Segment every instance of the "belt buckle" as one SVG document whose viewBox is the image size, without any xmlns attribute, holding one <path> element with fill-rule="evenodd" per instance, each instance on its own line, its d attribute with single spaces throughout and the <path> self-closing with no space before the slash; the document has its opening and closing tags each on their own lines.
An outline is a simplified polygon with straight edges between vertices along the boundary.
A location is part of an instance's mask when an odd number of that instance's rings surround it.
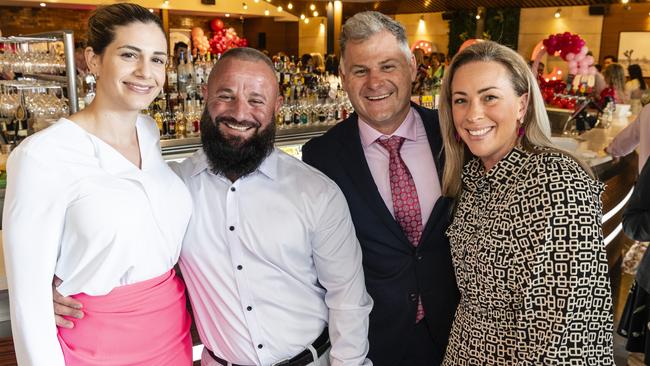
<svg viewBox="0 0 650 366">
<path fill-rule="evenodd" d="M 290 363 L 290 359 L 288 358 L 283 360 L 282 360 L 275 363 L 271 364 L 271 366 L 278 366 L 289 365 Z"/>
</svg>

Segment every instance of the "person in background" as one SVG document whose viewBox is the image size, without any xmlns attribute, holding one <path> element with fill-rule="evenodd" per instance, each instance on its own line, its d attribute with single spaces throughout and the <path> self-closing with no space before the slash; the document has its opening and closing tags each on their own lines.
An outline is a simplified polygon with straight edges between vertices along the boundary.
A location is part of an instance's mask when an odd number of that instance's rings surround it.
<svg viewBox="0 0 650 366">
<path fill-rule="evenodd" d="M 75 67 L 79 78 L 83 79 L 89 71 L 87 63 L 85 57 L 85 50 L 87 47 L 86 42 L 75 42 L 75 48 L 74 55 Z"/>
<path fill-rule="evenodd" d="M 300 62 L 302 66 L 302 71 L 305 71 L 310 74 L 313 68 L 314 64 L 311 54 L 306 53 L 301 56 L 300 61 Z"/>
<path fill-rule="evenodd" d="M 173 50 L 172 61 L 177 68 L 180 61 L 180 57 L 181 51 L 186 59 L 187 59 L 188 55 L 188 47 L 187 43 L 180 41 L 174 44 Z"/>
<path fill-rule="evenodd" d="M 165 163 L 160 154 L 159 133 L 155 121 L 138 113 L 153 101 L 164 85 L 167 56 L 167 41 L 161 20 L 142 6 L 124 3 L 98 8 L 88 19 L 88 47 L 85 54 L 90 72 L 99 76 L 95 100 L 83 110 L 24 140 L 11 154 L 8 164 L 8 179 L 3 216 L 3 236 L 11 312 L 11 322 L 17 360 L 20 365 L 74 366 L 111 365 L 192 365 L 192 354 L 189 330 L 191 320 L 186 309 L 185 287 L 174 271 L 192 209 L 191 197 L 183 183 Z M 72 329 L 56 327 L 53 311 L 52 281 L 55 275 L 62 280 L 57 291 L 83 303 L 86 319 Z"/>
<path fill-rule="evenodd" d="M 594 179 L 588 166 L 566 153 L 555 148 L 549 140 L 550 128 L 542 97 L 533 74 L 522 57 L 512 50 L 490 40 L 469 46 L 454 57 L 447 71 L 442 85 L 440 115 L 445 157 L 445 168 L 442 187 L 443 195 L 456 199 L 453 220 L 447 231 L 457 282 L 461 295 L 443 365 L 613 365 L 612 303 L 607 261 L 601 226 L 603 184 Z"/>
<path fill-rule="evenodd" d="M 416 76 L 415 80 L 412 86 L 411 95 L 421 95 L 426 93 L 426 80 L 428 76 L 427 73 L 429 66 L 425 62 L 425 55 L 424 51 L 420 48 L 413 49 L 413 53 L 417 67 Z"/>
<path fill-rule="evenodd" d="M 641 172 L 650 155 L 650 104 L 647 104 L 637 115 L 634 121 L 621 130 L 605 149 L 616 161 L 625 156 L 633 152 L 638 146 L 638 171 Z M 637 240 L 626 252 L 621 266 L 624 272 L 631 275 L 635 275 L 640 265 L 643 255 L 649 243 Z"/>
<path fill-rule="evenodd" d="M 612 63 L 604 68 L 603 75 L 606 86 L 607 87 L 600 92 L 600 100 L 602 107 L 605 107 L 609 100 L 619 104 L 629 104 L 629 99 L 625 92 L 625 75 L 623 66 L 617 63 Z"/>
<path fill-rule="evenodd" d="M 446 55 L 443 53 L 435 53 L 431 56 L 433 61 L 434 55 L 437 60 L 436 66 L 434 70 L 433 69 L 433 73 L 432 77 L 436 80 L 436 84 L 440 83 L 444 75 L 445 69 L 447 65 L 446 62 Z"/>
<path fill-rule="evenodd" d="M 324 66 L 324 59 L 322 55 L 322 54 L 315 52 L 317 53 L 311 53 L 311 55 L 313 63 L 313 67 L 312 71 L 314 74 L 321 75 L 323 74 L 325 69 Z"/>
<path fill-rule="evenodd" d="M 646 92 L 647 87 L 644 78 L 640 65 L 636 64 L 628 65 L 629 80 L 625 84 L 625 93 L 629 98 L 631 106 L 631 110 L 633 114 L 638 113 L 642 106 L 641 102 L 642 98 Z"/>
<path fill-rule="evenodd" d="M 610 154 L 615 158 L 619 158 L 627 155 L 634 151 L 637 147 L 639 148 L 638 167 L 639 173 L 650 155 L 650 103 L 642 108 L 640 112 L 636 117 L 634 121 L 619 132 L 606 148 L 605 151 Z"/>
<path fill-rule="evenodd" d="M 458 297 L 448 245 L 444 232 L 448 224 L 452 201 L 440 195 L 440 178 L 443 172 L 442 142 L 436 112 L 410 103 L 411 86 L 416 74 L 416 62 L 408 44 L 404 26 L 380 12 L 358 12 L 344 23 L 340 39 L 341 61 L 340 69 L 342 82 L 355 111 L 349 118 L 339 123 L 322 136 L 313 139 L 303 146 L 303 160 L 321 171 L 336 182 L 347 199 L 358 238 L 361 244 L 366 286 L 375 303 L 370 316 L 369 342 L 370 346 L 368 356 L 376 366 L 439 366 L 444 353 Z"/>
<path fill-rule="evenodd" d="M 325 72 L 330 74 L 331 75 L 338 76 L 339 72 L 339 61 L 336 55 L 334 54 L 329 54 L 326 56 L 325 63 Z"/>
<path fill-rule="evenodd" d="M 645 364 L 650 364 L 650 341 L 648 331 L 648 324 L 650 324 L 650 280 L 650 258 L 647 249 L 641 260 L 635 275 L 635 280 L 629 293 L 618 328 L 618 333 L 627 338 L 626 351 L 645 353 Z M 646 243 L 650 241 L 650 163 L 647 159 L 640 173 L 633 192 L 623 213 L 623 231 L 630 238 L 640 242 Z"/>
<path fill-rule="evenodd" d="M 604 69 L 611 64 L 616 63 L 618 63 L 618 58 L 615 56 L 611 55 L 607 55 L 603 57 L 603 62 L 601 63 L 603 68 Z"/>
</svg>

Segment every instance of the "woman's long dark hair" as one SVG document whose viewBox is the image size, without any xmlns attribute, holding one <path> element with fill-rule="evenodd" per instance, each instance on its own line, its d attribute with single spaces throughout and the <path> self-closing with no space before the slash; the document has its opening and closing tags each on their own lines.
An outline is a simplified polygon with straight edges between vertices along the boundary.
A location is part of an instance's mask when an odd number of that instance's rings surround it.
<svg viewBox="0 0 650 366">
<path fill-rule="evenodd" d="M 628 71 L 630 78 L 630 80 L 635 79 L 639 81 L 640 88 L 641 90 L 645 90 L 646 89 L 646 85 L 640 65 L 636 64 L 633 64 L 628 66 Z"/>
</svg>

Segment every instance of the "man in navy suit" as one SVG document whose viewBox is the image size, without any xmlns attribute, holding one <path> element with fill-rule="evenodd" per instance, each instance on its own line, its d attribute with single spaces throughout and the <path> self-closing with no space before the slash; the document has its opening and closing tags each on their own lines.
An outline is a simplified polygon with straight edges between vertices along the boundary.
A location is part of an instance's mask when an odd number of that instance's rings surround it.
<svg viewBox="0 0 650 366">
<path fill-rule="evenodd" d="M 441 181 L 444 164 L 437 112 L 410 103 L 411 84 L 416 76 L 416 63 L 408 44 L 403 26 L 389 17 L 376 12 L 362 12 L 349 19 L 342 28 L 340 43 L 341 55 L 340 71 L 343 85 L 356 112 L 322 136 L 312 140 L 303 147 L 303 160 L 326 174 L 339 185 L 347 200 L 362 249 L 366 286 L 375 303 L 370 316 L 370 350 L 368 356 L 376 366 L 438 366 L 442 361 L 459 296 L 455 280 L 448 241 L 444 234 L 450 220 L 452 200 L 441 196 Z"/>
</svg>

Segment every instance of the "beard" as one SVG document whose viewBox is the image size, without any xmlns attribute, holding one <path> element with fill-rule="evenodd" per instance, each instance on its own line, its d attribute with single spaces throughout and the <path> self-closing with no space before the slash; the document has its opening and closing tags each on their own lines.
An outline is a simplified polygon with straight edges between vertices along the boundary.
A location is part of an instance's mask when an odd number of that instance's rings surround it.
<svg viewBox="0 0 650 366">
<path fill-rule="evenodd" d="M 229 178 L 235 177 L 237 179 L 253 172 L 260 166 L 263 161 L 274 149 L 275 131 L 275 120 L 271 122 L 266 128 L 260 129 L 260 123 L 249 121 L 241 121 L 228 117 L 217 117 L 213 119 L 206 108 L 201 118 L 200 127 L 202 144 L 212 172 L 218 174 L 224 175 Z M 220 124 L 229 123 L 241 126 L 251 126 L 257 130 L 250 138 L 245 139 L 238 136 L 227 137 L 220 129 Z"/>
</svg>

